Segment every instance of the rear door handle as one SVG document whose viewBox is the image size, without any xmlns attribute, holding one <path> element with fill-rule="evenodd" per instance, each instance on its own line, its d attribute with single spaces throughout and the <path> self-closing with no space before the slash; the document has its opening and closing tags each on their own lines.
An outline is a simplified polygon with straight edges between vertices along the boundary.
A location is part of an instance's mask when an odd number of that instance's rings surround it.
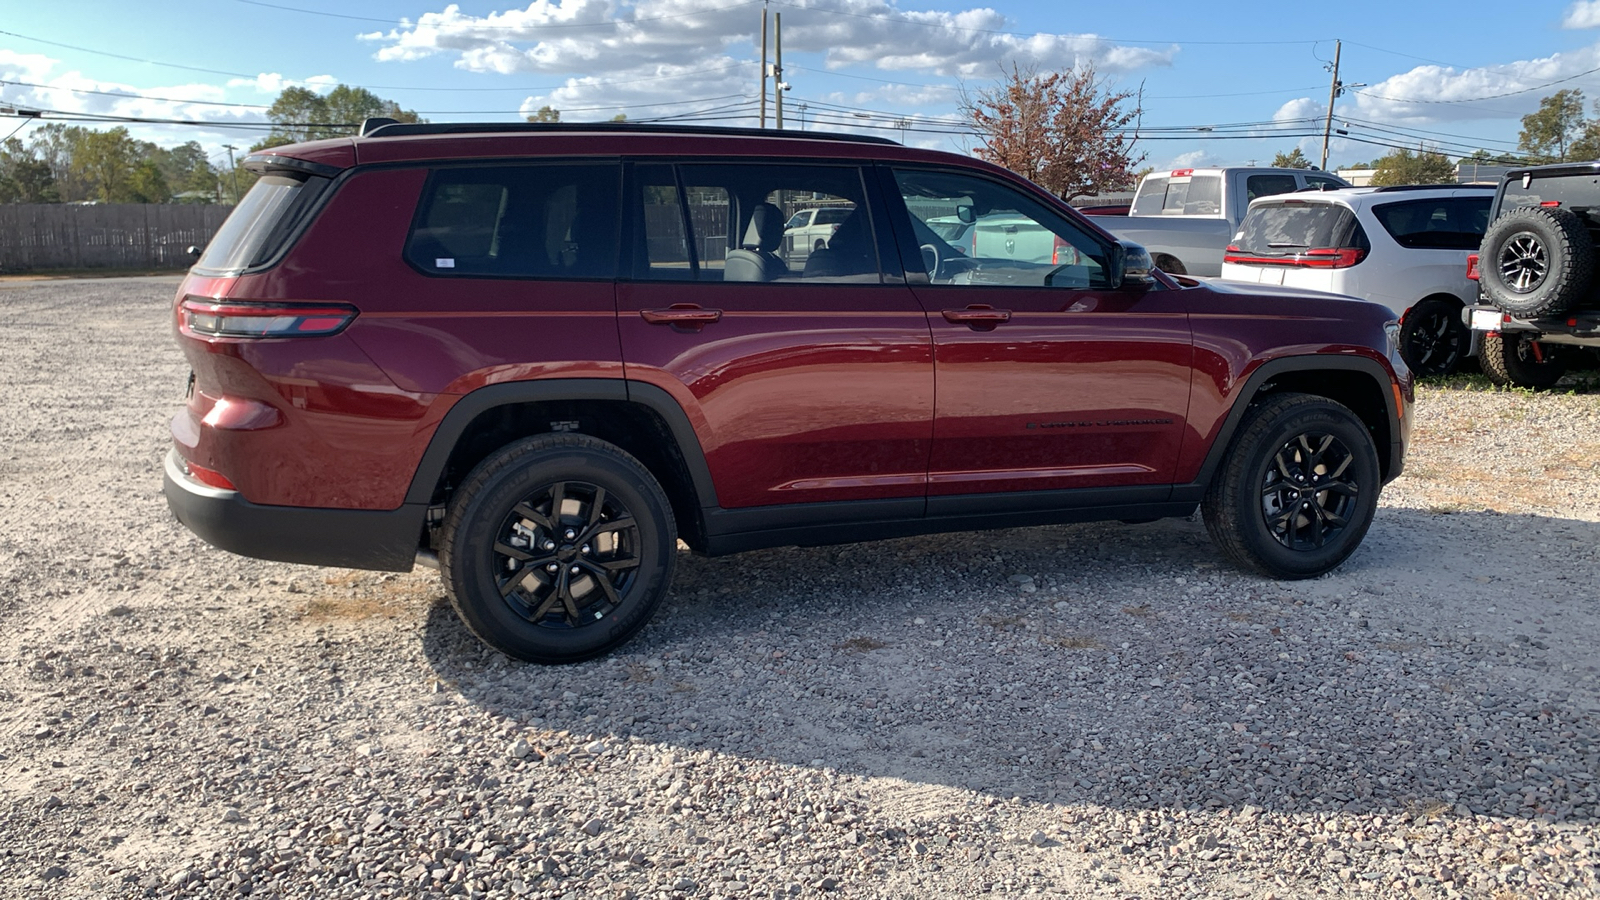
<svg viewBox="0 0 1600 900">
<path fill-rule="evenodd" d="M 720 320 L 722 310 L 705 308 L 692 304 L 676 304 L 666 309 L 640 309 L 640 316 L 648 323 L 680 326 L 697 329 Z"/>
<path fill-rule="evenodd" d="M 1000 324 L 1008 322 L 1011 316 L 1011 310 L 997 309 L 983 305 L 975 305 L 962 309 L 946 309 L 941 312 L 946 321 L 955 324 L 966 324 L 976 329 L 991 329 Z"/>
</svg>

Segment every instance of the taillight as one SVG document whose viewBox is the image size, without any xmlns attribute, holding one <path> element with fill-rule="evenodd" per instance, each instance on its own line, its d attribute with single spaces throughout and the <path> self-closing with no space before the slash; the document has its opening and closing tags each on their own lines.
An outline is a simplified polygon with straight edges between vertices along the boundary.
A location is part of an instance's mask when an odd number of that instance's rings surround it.
<svg viewBox="0 0 1600 900">
<path fill-rule="evenodd" d="M 1059 235 L 1055 235 L 1053 243 L 1051 262 L 1052 265 L 1062 265 L 1061 252 L 1064 248 L 1070 250 L 1069 263 L 1074 264 L 1078 261 L 1076 251 L 1071 244 L 1064 240 Z"/>
<path fill-rule="evenodd" d="M 1367 250 L 1355 248 L 1318 248 L 1305 251 L 1296 264 L 1314 268 L 1347 268 L 1360 263 L 1366 255 Z"/>
<path fill-rule="evenodd" d="M 1479 254 L 1469 254 L 1467 258 L 1467 266 L 1466 277 L 1470 280 L 1479 281 Z"/>
<path fill-rule="evenodd" d="M 1561 201 L 1542 201 L 1538 206 L 1545 208 L 1553 208 L 1561 206 Z"/>
<path fill-rule="evenodd" d="M 191 296 L 185 298 L 179 307 L 181 325 L 187 331 L 205 337 L 276 338 L 325 336 L 335 334 L 347 326 L 356 317 L 358 310 L 346 304 L 320 304 L 230 301 Z"/>
<path fill-rule="evenodd" d="M 1229 245 L 1225 251 L 1223 263 L 1326 269 L 1348 268 L 1361 262 L 1367 254 L 1366 249 L 1352 248 L 1321 248 L 1309 249 L 1293 256 L 1256 256 L 1245 253 L 1236 245 Z"/>
</svg>

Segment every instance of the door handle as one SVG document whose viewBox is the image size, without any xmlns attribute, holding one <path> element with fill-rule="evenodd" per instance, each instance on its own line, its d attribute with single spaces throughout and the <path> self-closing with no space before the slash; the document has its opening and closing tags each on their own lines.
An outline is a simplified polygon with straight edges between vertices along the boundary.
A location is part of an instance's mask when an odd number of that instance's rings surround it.
<svg viewBox="0 0 1600 900">
<path fill-rule="evenodd" d="M 1010 320 L 1011 310 L 997 309 L 984 305 L 975 305 L 962 309 L 946 309 L 941 312 L 946 321 L 955 324 L 966 324 L 976 329 L 991 329 Z"/>
<path fill-rule="evenodd" d="M 705 325 L 719 321 L 723 310 L 705 308 L 692 304 L 676 304 L 666 309 L 640 309 L 640 316 L 647 322 L 653 324 L 664 324 L 697 330 Z"/>
</svg>

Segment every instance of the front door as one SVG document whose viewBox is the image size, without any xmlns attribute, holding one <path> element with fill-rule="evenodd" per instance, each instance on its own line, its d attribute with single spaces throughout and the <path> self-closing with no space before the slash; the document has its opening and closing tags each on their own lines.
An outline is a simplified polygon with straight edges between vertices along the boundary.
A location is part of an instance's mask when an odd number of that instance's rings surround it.
<svg viewBox="0 0 1600 900">
<path fill-rule="evenodd" d="M 1017 187 L 969 173 L 903 168 L 892 173 L 907 215 L 896 223 L 915 237 L 916 249 L 904 248 L 909 270 L 915 257 L 927 276 L 912 276 L 913 290 L 927 313 L 934 344 L 937 397 L 929 496 L 1171 484 L 1185 430 L 1192 359 L 1191 335 L 1183 293 L 1154 284 L 1113 285 L 1110 243 Z M 952 218 L 966 227 L 949 228 Z"/>
<path fill-rule="evenodd" d="M 696 424 L 722 508 L 862 499 L 897 500 L 892 516 L 921 516 L 932 435 L 933 363 L 927 319 L 901 278 L 892 247 L 879 247 L 863 174 L 857 166 L 741 163 L 679 165 L 634 164 L 628 192 L 633 217 L 632 278 L 618 287 L 622 350 L 627 378 L 657 385 L 672 394 Z M 844 219 L 822 247 L 811 241 L 796 249 L 784 231 L 798 210 L 811 208 L 843 211 Z M 891 273 L 879 262 L 887 254 Z"/>
</svg>

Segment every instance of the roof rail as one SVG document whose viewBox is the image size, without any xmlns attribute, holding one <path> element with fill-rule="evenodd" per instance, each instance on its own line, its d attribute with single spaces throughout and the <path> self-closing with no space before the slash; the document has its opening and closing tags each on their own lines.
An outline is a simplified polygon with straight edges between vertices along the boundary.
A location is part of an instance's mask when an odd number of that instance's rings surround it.
<svg viewBox="0 0 1600 900">
<path fill-rule="evenodd" d="M 1448 184 L 1426 184 L 1396 185 L 1376 187 L 1373 192 L 1380 193 L 1415 191 L 1445 189 L 1477 189 L 1494 190 L 1497 186 L 1493 184 L 1455 183 Z"/>
<path fill-rule="evenodd" d="M 364 125 L 360 136 L 374 138 L 425 135 L 466 135 L 473 134 L 606 132 L 765 137 L 785 137 L 844 142 L 898 145 L 897 141 L 884 137 L 822 132 L 809 132 L 741 127 L 620 122 L 554 123 L 380 123 L 370 118 Z"/>
</svg>

